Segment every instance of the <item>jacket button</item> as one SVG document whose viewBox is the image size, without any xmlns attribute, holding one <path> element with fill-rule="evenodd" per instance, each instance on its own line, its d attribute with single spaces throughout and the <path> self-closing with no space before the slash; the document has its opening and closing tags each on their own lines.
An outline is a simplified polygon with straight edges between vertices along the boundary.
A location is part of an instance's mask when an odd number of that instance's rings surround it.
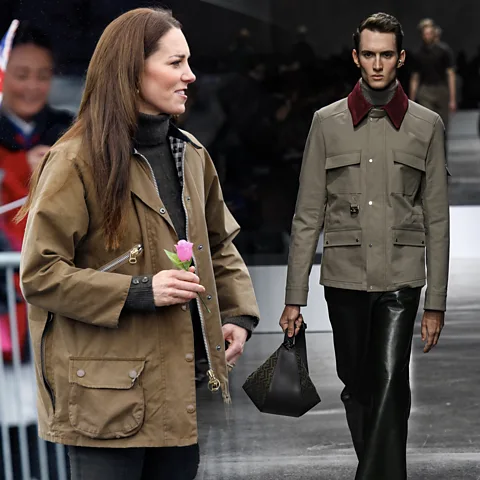
<svg viewBox="0 0 480 480">
<path fill-rule="evenodd" d="M 132 281 L 132 282 L 134 285 L 138 285 L 140 283 L 138 279 L 139 278 L 134 278 Z"/>
<path fill-rule="evenodd" d="M 131 370 L 129 373 L 129 377 L 133 380 L 137 378 L 138 375 L 136 370 Z"/>
<path fill-rule="evenodd" d="M 357 244 L 359 241 L 358 237 L 356 240 Z"/>
<path fill-rule="evenodd" d="M 187 310 L 188 306 L 187 304 L 182 304 L 181 307 L 182 310 L 185 311 Z"/>
<path fill-rule="evenodd" d="M 373 247 L 373 244 L 370 243 L 369 246 L 370 248 Z"/>
<path fill-rule="evenodd" d="M 327 246 L 329 243 L 329 241 L 324 242 L 326 243 Z"/>
<path fill-rule="evenodd" d="M 212 295 L 208 295 L 207 298 L 207 300 L 211 300 L 212 299 Z"/>
<path fill-rule="evenodd" d="M 198 250 L 202 250 L 203 249 L 203 245 L 199 245 L 198 248 Z"/>
<path fill-rule="evenodd" d="M 147 283 L 149 279 L 147 278 L 149 277 L 143 277 L 142 279 L 142 283 Z"/>
<path fill-rule="evenodd" d="M 188 195 L 186 198 L 187 201 L 190 201 L 191 199 L 190 195 L 189 197 Z"/>
<path fill-rule="evenodd" d="M 166 209 L 162 207 L 160 210 L 161 215 L 162 214 L 165 214 L 166 213 Z"/>
<path fill-rule="evenodd" d="M 369 162 L 372 163 L 373 161 L 373 159 L 369 159 Z"/>
<path fill-rule="evenodd" d="M 195 406 L 190 404 L 186 408 L 187 412 L 191 414 L 195 412 L 196 409 Z"/>
<path fill-rule="evenodd" d="M 370 201 L 368 203 L 370 206 L 374 204 L 372 203 L 374 202 Z"/>
<path fill-rule="evenodd" d="M 188 362 L 192 362 L 194 358 L 194 355 L 191 353 L 189 353 L 185 355 L 185 360 Z"/>
<path fill-rule="evenodd" d="M 83 369 L 79 369 L 78 371 L 77 369 L 77 375 L 79 378 L 83 378 L 84 377 L 86 373 Z"/>
<path fill-rule="evenodd" d="M 221 351 L 222 348 L 221 345 L 217 345 L 216 348 L 217 351 Z"/>
</svg>

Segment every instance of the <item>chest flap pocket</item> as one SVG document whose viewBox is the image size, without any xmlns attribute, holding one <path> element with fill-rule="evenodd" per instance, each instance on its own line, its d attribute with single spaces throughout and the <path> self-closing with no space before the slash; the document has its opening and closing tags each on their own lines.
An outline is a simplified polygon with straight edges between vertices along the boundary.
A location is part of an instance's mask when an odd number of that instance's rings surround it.
<svg viewBox="0 0 480 480">
<path fill-rule="evenodd" d="M 361 193 L 361 151 L 357 151 L 331 156 L 326 158 L 326 183 L 328 192 L 336 194 L 357 194 Z"/>
<path fill-rule="evenodd" d="M 391 178 L 391 192 L 407 195 L 415 195 L 421 183 L 422 177 L 425 171 L 425 159 L 407 152 L 397 150 L 393 150 L 393 170 Z"/>
</svg>

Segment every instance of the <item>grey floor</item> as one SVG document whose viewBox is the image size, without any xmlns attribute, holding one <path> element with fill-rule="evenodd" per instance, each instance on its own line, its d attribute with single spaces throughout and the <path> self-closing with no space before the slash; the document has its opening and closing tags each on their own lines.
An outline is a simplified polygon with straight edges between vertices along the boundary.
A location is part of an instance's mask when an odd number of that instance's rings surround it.
<svg viewBox="0 0 480 480">
<path fill-rule="evenodd" d="M 308 344 L 311 375 L 322 399 L 321 404 L 298 420 L 259 413 L 240 388 L 244 379 L 270 355 L 282 341 L 282 334 L 254 334 L 232 377 L 233 407 L 226 413 L 221 402 L 206 390 L 200 393 L 199 414 L 202 458 L 197 480 L 291 479 L 298 480 L 354 480 L 356 461 L 339 396 L 342 386 L 336 376 L 331 333 L 309 333 Z M 451 271 L 447 323 L 438 346 L 428 355 L 423 354 L 420 338 L 418 317 L 414 341 L 411 372 L 412 376 L 413 402 L 408 449 L 409 479 L 428 480 L 480 480 L 480 294 L 480 261 L 458 260 L 452 262 Z M 449 164 L 453 174 L 450 189 L 452 204 L 480 204 L 480 144 L 476 132 L 476 112 L 457 115 L 451 131 Z M 317 294 L 323 294 L 320 286 Z"/>
</svg>

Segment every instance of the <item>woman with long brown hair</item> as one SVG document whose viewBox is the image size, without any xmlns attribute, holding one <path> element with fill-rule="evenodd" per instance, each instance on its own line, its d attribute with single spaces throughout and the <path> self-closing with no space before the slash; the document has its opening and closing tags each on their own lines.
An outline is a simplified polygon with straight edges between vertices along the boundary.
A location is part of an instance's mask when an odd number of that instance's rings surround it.
<svg viewBox="0 0 480 480">
<path fill-rule="evenodd" d="M 73 480 L 194 479 L 198 466 L 198 443 L 195 384 L 205 379 L 212 391 L 220 390 L 224 401 L 229 403 L 228 370 L 242 353 L 244 343 L 258 321 L 258 308 L 248 272 L 232 241 L 240 229 L 224 203 L 218 177 L 208 153 L 193 136 L 175 127 L 170 116 L 183 113 L 189 85 L 196 79 L 188 64 L 189 48 L 179 24 L 168 11 L 160 9 L 136 9 L 111 22 L 100 39 L 88 69 L 84 95 L 76 122 L 50 151 L 37 170 L 23 215 L 29 214 L 22 253 L 21 274 L 23 292 L 30 306 L 29 319 L 36 361 L 40 437 L 69 446 Z M 164 250 L 172 250 L 180 239 L 193 243 L 193 267 L 188 271 L 174 269 Z"/>
</svg>

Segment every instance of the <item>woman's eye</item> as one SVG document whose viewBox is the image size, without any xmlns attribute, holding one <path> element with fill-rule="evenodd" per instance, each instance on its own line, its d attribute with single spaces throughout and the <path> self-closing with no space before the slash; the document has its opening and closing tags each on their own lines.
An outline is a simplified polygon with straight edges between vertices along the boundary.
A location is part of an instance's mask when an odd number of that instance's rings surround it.
<svg viewBox="0 0 480 480">
<path fill-rule="evenodd" d="M 179 66 L 181 63 L 181 61 L 179 60 L 174 62 L 173 61 L 172 65 L 177 66 Z"/>
</svg>

